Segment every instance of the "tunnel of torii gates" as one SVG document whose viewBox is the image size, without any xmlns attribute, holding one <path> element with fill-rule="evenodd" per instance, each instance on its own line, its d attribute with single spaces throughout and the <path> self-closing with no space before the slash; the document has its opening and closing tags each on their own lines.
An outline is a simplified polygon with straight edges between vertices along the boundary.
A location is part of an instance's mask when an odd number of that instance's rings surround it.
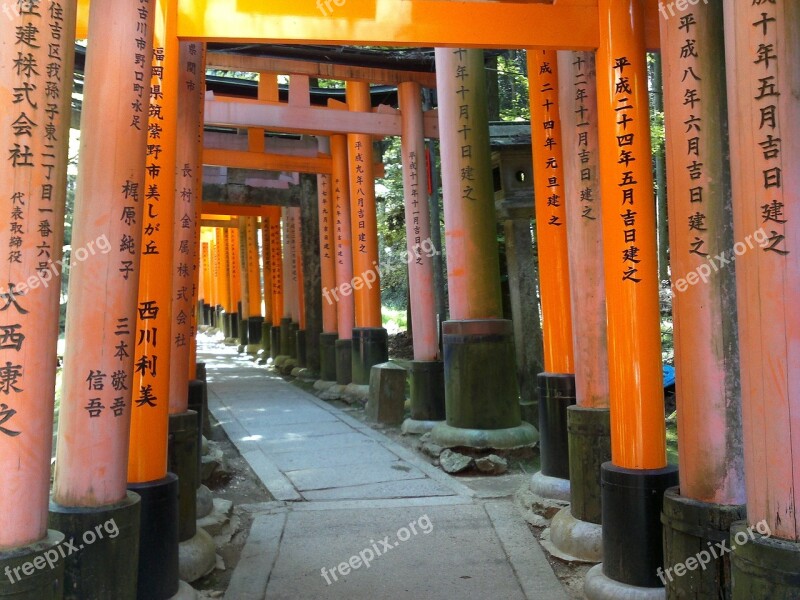
<svg viewBox="0 0 800 600">
<path fill-rule="evenodd" d="M 323 379 L 365 385 L 372 367 L 387 360 L 387 334 L 382 330 L 374 178 L 382 173 L 372 142 L 401 134 L 414 340 L 410 432 L 427 431 L 440 446 L 500 450 L 541 443 L 541 468 L 529 485 L 541 497 L 572 500 L 552 521 L 554 545 L 597 562 L 584 583 L 589 598 L 797 598 L 800 593 L 800 462 L 800 313 L 791 308 L 800 298 L 800 99 L 800 0 L 646 2 L 639 0 L 557 0 L 553 3 L 453 2 L 438 0 L 310 0 L 266 3 L 228 0 L 98 0 L 86 6 L 69 0 L 20 0 L 0 20 L 3 140 L 0 311 L 0 598 L 169 598 L 178 592 L 178 551 L 200 534 L 195 525 L 198 441 L 205 383 L 194 353 L 197 326 L 218 327 L 249 351 L 318 368 Z M 525 47 L 529 63 L 535 208 L 544 346 L 544 372 L 539 375 L 539 429 L 521 420 L 512 326 L 502 313 L 482 50 Z M 681 468 L 667 463 L 646 64 L 646 49 L 662 51 Z M 207 42 L 435 46 L 435 74 L 322 63 L 282 62 L 206 52 Z M 50 466 L 74 38 L 88 39 L 55 473 L 51 491 Z M 437 323 L 431 257 L 420 250 L 431 235 L 425 139 L 440 139 L 449 320 Z M 276 184 L 262 186 L 263 203 L 214 203 L 204 192 L 203 165 L 297 173 L 294 201 Z M 204 95 L 206 66 L 260 73 L 257 100 Z M 308 82 L 315 77 L 346 80 L 346 101 L 311 107 Z M 64 556 L 62 541 L 99 529 L 113 518 L 120 535 Z M 247 130 L 246 144 L 230 148 L 210 146 L 203 125 Z M 370 83 L 398 86 L 399 109 L 371 106 Z M 314 144 L 300 149 L 264 132 L 291 133 Z M 437 109 L 423 111 L 422 88 L 437 89 Z M 279 101 L 277 75 L 290 76 L 288 103 Z"/>
</svg>

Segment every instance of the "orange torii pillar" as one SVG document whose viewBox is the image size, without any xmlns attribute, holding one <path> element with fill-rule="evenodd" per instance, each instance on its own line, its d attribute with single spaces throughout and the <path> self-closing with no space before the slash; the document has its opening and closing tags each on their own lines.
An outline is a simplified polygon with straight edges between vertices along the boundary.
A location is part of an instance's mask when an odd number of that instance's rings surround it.
<svg viewBox="0 0 800 600">
<path fill-rule="evenodd" d="M 284 309 L 284 291 L 282 247 L 281 237 L 282 229 L 281 219 L 282 209 L 278 209 L 277 213 L 269 217 L 270 260 L 271 276 L 272 314 L 270 344 L 270 358 L 274 361 L 280 354 L 282 339 L 282 328 Z"/>
<path fill-rule="evenodd" d="M 239 268 L 239 292 L 240 296 L 239 309 L 239 327 L 237 339 L 238 346 L 238 352 L 245 352 L 247 346 L 249 342 L 249 336 L 248 325 L 250 312 L 250 291 L 249 287 L 250 273 L 247 250 L 247 222 L 249 218 L 244 216 L 239 218 L 237 230 L 233 233 L 238 241 L 238 248 L 237 257 Z"/>
<path fill-rule="evenodd" d="M 294 241 L 294 255 L 297 285 L 296 318 L 298 328 L 295 334 L 295 356 L 297 369 L 306 367 L 306 344 L 305 340 L 306 332 L 306 322 L 305 299 L 304 278 L 302 228 L 302 215 L 300 207 L 293 207 L 289 209 L 294 214 L 293 225 L 294 231 L 293 235 Z M 310 199 L 302 199 L 303 203 Z"/>
<path fill-rule="evenodd" d="M 115 598 L 136 599 L 138 565 L 140 497 L 127 489 L 127 468 L 133 382 L 133 370 L 140 247 L 146 190 L 144 169 L 147 138 L 147 115 L 150 91 L 153 22 L 156 8 L 153 0 L 112 0 L 91 4 L 89 18 L 92 40 L 87 52 L 79 163 L 72 241 L 73 257 L 71 262 L 61 408 L 59 418 L 55 475 L 50 513 L 50 525 L 79 541 L 87 532 L 106 525 L 105 533 L 112 534 L 112 522 L 119 534 L 113 542 L 109 539 L 90 544 L 68 558 L 64 584 L 70 598 L 100 598 L 113 589 Z M 71 69 L 62 75 L 62 99 L 71 98 Z M 63 34 L 63 57 L 72 52 L 71 36 Z M 2 424 L 14 432 L 12 420 Z M 19 310 L 12 302 L 6 310 Z M 22 297 L 17 304 L 27 310 Z M 43 36 L 49 27 L 39 26 Z M 88 252 L 93 246 L 102 252 Z"/>
<path fill-rule="evenodd" d="M 598 127 L 595 52 L 558 52 L 560 113 L 563 138 L 562 153 L 570 280 L 571 289 L 581 291 L 571 295 L 576 404 L 567 408 L 569 454 L 570 505 L 557 513 L 551 522 L 550 541 L 562 552 L 586 561 L 597 562 L 602 561 L 602 546 L 600 468 L 610 457 L 610 428 L 606 316 L 599 167 Z"/>
<path fill-rule="evenodd" d="M 435 52 L 438 96 L 446 244 L 448 261 L 448 281 L 451 319 L 443 324 L 446 407 L 446 422 L 436 425 L 431 433 L 433 441 L 443 447 L 512 448 L 533 444 L 537 438 L 535 427 L 521 420 L 512 322 L 503 319 L 494 200 L 490 154 L 485 71 L 482 50 L 437 48 Z"/>
<path fill-rule="evenodd" d="M 373 141 L 371 136 L 362 134 L 347 134 L 350 174 L 351 232 L 353 271 L 352 288 L 355 310 L 355 326 L 352 333 L 352 383 L 359 385 L 369 385 L 372 366 L 388 361 L 388 333 L 382 326 L 379 255 L 374 178 Z M 364 81 L 348 81 L 346 87 L 347 102 L 349 110 L 367 112 L 372 109 L 369 83 Z M 338 291 L 344 296 L 344 288 Z"/>
<path fill-rule="evenodd" d="M 200 205 L 202 193 L 202 162 L 201 158 L 203 78 L 203 45 L 197 42 L 180 42 L 179 49 L 176 173 L 174 198 L 175 208 L 173 238 L 173 255 L 171 335 L 167 340 L 172 346 L 169 374 L 170 385 L 169 450 L 169 470 L 179 477 L 179 537 L 181 562 L 190 561 L 194 564 L 214 561 L 214 555 L 206 550 L 208 535 L 197 528 L 197 491 L 200 484 L 200 454 L 204 408 L 204 382 L 196 379 L 196 356 L 192 351 L 196 333 L 194 318 L 198 308 L 195 301 L 200 267 L 197 263 L 198 257 Z"/>
<path fill-rule="evenodd" d="M 408 272 L 413 336 L 414 359 L 409 366 L 411 397 L 411 416 L 403 422 L 403 432 L 420 434 L 428 432 L 438 423 L 445 419 L 444 364 L 440 355 L 433 268 L 433 259 L 437 251 L 431 239 L 431 225 L 428 201 L 428 175 L 424 132 L 421 87 L 417 83 L 403 82 L 398 87 L 402 124 L 402 153 Z"/>
<path fill-rule="evenodd" d="M 296 355 L 296 333 L 298 329 L 297 316 L 298 311 L 297 300 L 297 290 L 296 247 L 294 241 L 295 230 L 294 225 L 294 214 L 289 207 L 282 207 L 282 249 L 283 271 L 283 316 L 280 323 L 281 331 L 280 336 L 280 355 L 275 364 L 280 368 L 288 359 L 294 359 Z"/>
<path fill-rule="evenodd" d="M 228 339 L 231 335 L 231 321 L 229 317 L 232 310 L 230 283 L 231 271 L 229 257 L 229 227 L 216 227 L 216 238 L 218 273 L 218 277 L 216 281 L 219 304 L 217 308 L 217 320 L 218 328 L 223 334 L 223 339 Z"/>
<path fill-rule="evenodd" d="M 332 161 L 332 189 L 335 214 L 335 251 L 336 255 L 335 268 L 335 287 L 329 290 L 323 290 L 323 303 L 336 303 L 338 338 L 335 343 L 336 355 L 336 381 L 338 385 L 346 385 L 352 383 L 352 333 L 355 326 L 355 307 L 352 293 L 353 271 L 351 236 L 351 216 L 349 175 L 347 149 L 347 139 L 345 135 L 335 134 L 330 137 L 330 145 Z"/>
<path fill-rule="evenodd" d="M 170 373 L 172 354 L 172 316 L 174 267 L 173 244 L 175 219 L 180 219 L 175 196 L 178 104 L 178 83 L 180 72 L 179 44 L 176 33 L 178 3 L 174 0 L 157 0 L 155 5 L 154 48 L 152 56 L 152 74 L 145 169 L 145 192 L 143 198 L 143 237 L 140 247 L 139 300 L 135 326 L 134 367 L 131 385 L 133 397 L 128 475 L 129 488 L 142 496 L 140 540 L 138 598 L 159 600 L 173 596 L 179 589 L 178 556 L 179 530 L 179 477 L 168 470 L 168 448 L 170 421 Z"/>
<path fill-rule="evenodd" d="M 608 598 L 610 593 L 655 593 L 652 589 L 663 585 L 656 573 L 663 560 L 660 515 L 664 491 L 678 483 L 677 468 L 667 464 L 660 330 L 659 290 L 656 244 L 656 225 L 650 141 L 643 2 L 639 0 L 599 0 L 601 44 L 596 57 L 603 232 L 606 296 L 612 459 L 601 466 L 603 547 L 603 563 L 589 570 L 584 590 L 589 598 Z"/>
<path fill-rule="evenodd" d="M 670 597 L 695 598 L 730 598 L 730 556 L 709 556 L 702 569 L 694 569 L 679 576 L 669 569 L 728 537 L 731 524 L 746 517 L 742 438 L 736 294 L 736 279 L 733 265 L 718 262 L 733 257 L 734 240 L 727 135 L 723 12 L 721 3 L 699 4 L 670 19 L 660 19 L 667 148 L 667 169 L 674 332 L 679 449 L 680 487 L 668 490 L 664 498 L 663 517 L 665 542 L 664 573 L 659 573 Z"/>
<path fill-rule="evenodd" d="M 563 151 L 564 143 L 559 112 L 559 85 L 557 53 L 548 49 L 530 49 L 527 54 L 530 90 L 534 193 L 543 330 L 544 364 L 545 372 L 538 375 L 539 397 L 539 423 L 541 470 L 532 476 L 531 491 L 543 497 L 568 501 L 570 492 L 567 417 L 567 408 L 575 403 L 575 387 L 567 230 L 565 176 L 563 166 Z"/>
<path fill-rule="evenodd" d="M 242 267 L 240 253 L 239 226 L 242 217 L 231 219 L 230 225 L 227 229 L 228 257 L 230 300 L 230 311 L 228 315 L 230 331 L 226 343 L 230 345 L 239 345 L 239 339 L 242 293 L 241 285 L 242 277 L 241 271 Z"/>
<path fill-rule="evenodd" d="M 800 498 L 798 418 L 800 411 L 800 315 L 797 308 L 800 301 L 800 104 L 798 100 L 800 53 L 800 3 L 796 0 L 745 3 L 724 1 L 734 227 L 737 280 L 747 521 L 736 523 L 731 530 L 733 598 L 799 598 L 800 524 L 797 514 Z M 755 237 L 761 247 L 751 248 L 749 241 Z"/>
<path fill-rule="evenodd" d="M 273 314 L 272 273 L 270 239 L 270 216 L 264 214 L 260 219 L 259 225 L 261 244 L 260 248 L 262 267 L 262 275 L 263 283 L 262 294 L 262 299 L 264 310 L 264 316 L 262 325 L 261 344 L 259 364 L 266 364 L 269 357 L 271 345 L 271 334 Z"/>
<path fill-rule="evenodd" d="M 338 335 L 337 307 L 330 295 L 330 291 L 336 288 L 336 252 L 335 229 L 335 199 L 331 184 L 333 178 L 328 174 L 317 174 L 319 233 L 319 247 L 322 295 L 322 332 L 320 336 L 320 380 L 336 382 L 336 342 Z M 330 145 L 329 138 L 319 137 L 319 152 L 326 154 L 330 154 Z"/>
<path fill-rule="evenodd" d="M 200 295 L 199 300 L 199 308 L 202 312 L 202 325 L 209 327 L 212 325 L 211 316 L 211 308 L 213 300 L 211 273 L 211 241 L 201 241 L 200 256 L 200 278 L 199 291 Z"/>
<path fill-rule="evenodd" d="M 248 278 L 248 298 L 247 341 L 246 352 L 251 355 L 256 355 L 261 346 L 261 338 L 264 319 L 262 315 L 262 306 L 261 277 L 259 261 L 259 250 L 257 234 L 257 217 L 247 217 L 245 225 L 246 251 Z"/>
<path fill-rule="evenodd" d="M 64 575 L 64 562 L 31 574 L 29 562 L 41 554 L 59 556 L 56 546 L 64 540 L 64 534 L 48 529 L 48 504 L 53 426 L 54 392 L 56 383 L 58 330 L 67 161 L 76 2 L 63 2 L 60 13 L 39 9 L 36 4 L 23 4 L 0 23 L 5 59 L 0 67 L 0 95 L 5 109 L 1 117 L 3 150 L 8 160 L 0 173 L 2 216 L 0 223 L 0 241 L 4 247 L 0 302 L 0 488 L 3 492 L 0 508 L 0 598 L 61 598 Z M 77 246 L 85 259 L 89 250 Z M 57 93 L 48 93 L 53 84 Z"/>
</svg>

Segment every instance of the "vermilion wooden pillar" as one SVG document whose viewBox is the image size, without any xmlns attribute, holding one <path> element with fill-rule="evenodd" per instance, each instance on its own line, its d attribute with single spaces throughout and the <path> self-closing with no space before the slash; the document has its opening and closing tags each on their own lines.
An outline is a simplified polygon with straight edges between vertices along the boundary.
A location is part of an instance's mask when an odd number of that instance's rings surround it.
<svg viewBox="0 0 800 600">
<path fill-rule="evenodd" d="M 239 286 L 240 301 L 239 306 L 239 326 L 237 340 L 239 352 L 244 352 L 249 340 L 249 336 L 248 325 L 250 313 L 250 289 L 249 284 L 251 275 L 247 249 L 247 225 L 248 217 L 241 217 L 235 234 L 238 241 L 238 245 L 237 260 L 240 267 Z"/>
<path fill-rule="evenodd" d="M 418 83 L 403 82 L 398 87 L 402 124 L 402 150 L 407 258 L 413 336 L 414 360 L 409 364 L 411 395 L 411 415 L 403 424 L 403 431 L 409 433 L 424 433 L 431 430 L 434 425 L 445 418 L 444 367 L 440 354 L 434 283 L 433 260 L 438 251 L 431 239 L 431 221 L 427 195 L 429 184 L 424 133 L 421 89 Z"/>
<path fill-rule="evenodd" d="M 731 255 L 734 245 L 728 151 L 722 4 L 700 4 L 671 19 L 661 19 L 661 37 L 665 112 L 670 239 L 680 472 L 680 487 L 667 491 L 664 508 L 665 568 L 684 561 L 697 552 L 697 548 L 727 536 L 731 523 L 746 516 L 741 423 L 741 397 L 734 265 L 718 265 L 715 257 Z M 690 572 L 681 578 L 668 573 L 663 577 L 669 594 L 687 597 L 730 597 L 729 556 L 723 555 L 705 569 Z M 688 523 L 699 524 L 706 534 L 686 533 Z M 692 40 L 692 50 L 686 48 L 688 38 Z"/>
<path fill-rule="evenodd" d="M 240 218 L 232 218 L 231 225 L 227 230 L 228 254 L 228 268 L 229 278 L 228 282 L 230 291 L 230 311 L 229 315 L 230 327 L 230 334 L 226 341 L 232 345 L 238 344 L 240 324 L 242 294 L 241 283 L 242 279 L 241 272 L 242 266 L 240 256 L 240 247 L 238 229 Z"/>
<path fill-rule="evenodd" d="M 796 506 L 800 505 L 800 474 L 797 457 L 800 447 L 797 424 L 800 413 L 800 318 L 797 307 L 800 296 L 800 88 L 800 3 L 795 0 L 756 1 L 744 3 L 724 2 L 730 145 L 739 326 L 747 520 L 732 527 L 731 543 L 736 545 L 732 559 L 733 599 L 760 597 L 789 598 L 800 595 L 797 572 L 800 532 Z M 746 528 L 758 526 L 757 534 L 751 535 Z"/>
<path fill-rule="evenodd" d="M 257 217 L 247 217 L 245 226 L 246 252 L 248 275 L 248 343 L 247 350 L 249 354 L 255 355 L 260 347 L 263 321 L 262 310 L 261 274 L 259 264 L 259 250 L 257 234 Z"/>
<path fill-rule="evenodd" d="M 59 332 L 59 305 L 69 125 L 76 2 L 63 2 L 58 13 L 22 4 L 0 20 L 0 53 L 0 96 L 5 109 L 0 117 L 2 146 L 7 159 L 0 173 L 0 240 L 3 250 L 0 272 L 0 487 L 4 491 L 0 506 L 0 571 L 18 570 L 0 584 L 0 598 L 15 595 L 14 587 L 30 586 L 32 595 L 49 598 L 60 591 L 63 580 L 63 567 L 37 577 L 35 581 L 19 572 L 20 565 L 63 540 L 63 534 L 48 529 L 48 503 L 52 446 L 54 396 L 57 366 L 56 344 Z M 77 249 L 85 260 L 90 250 L 74 246 L 73 259 L 77 261 Z M 100 251 L 94 242 L 91 254 Z M 19 577 L 27 580 L 19 585 Z"/>
<path fill-rule="evenodd" d="M 85 548 L 80 560 L 90 564 L 101 559 L 109 568 L 88 573 L 71 561 L 67 567 L 66 588 L 79 597 L 96 597 L 106 589 L 120 589 L 119 598 L 136 598 L 139 498 L 126 490 L 130 420 L 132 400 L 139 264 L 146 193 L 144 166 L 145 162 L 155 2 L 116 0 L 91 5 L 89 20 L 93 39 L 87 51 L 78 179 L 72 235 L 73 261 L 71 265 L 64 364 L 51 521 L 57 528 L 76 538 L 112 517 L 121 530 L 130 532 L 128 541 L 112 547 L 98 544 Z M 98 242 L 106 239 L 108 251 L 92 253 L 78 261 L 78 251 Z M 62 99 L 70 98 L 69 74 L 61 79 Z M 66 37 L 62 57 L 73 51 Z"/>
<path fill-rule="evenodd" d="M 133 398 L 128 476 L 129 488 L 142 495 L 142 524 L 140 530 L 138 598 L 168 598 L 178 592 L 178 564 L 179 523 L 178 506 L 179 484 L 177 475 L 168 469 L 168 449 L 170 422 L 170 374 L 172 351 L 173 278 L 177 275 L 173 251 L 175 220 L 183 217 L 176 205 L 176 170 L 180 60 L 177 33 L 177 2 L 173 0 L 158 0 L 155 5 L 154 44 L 148 130 L 147 156 L 144 164 L 146 193 L 143 198 L 143 236 L 140 248 L 141 261 L 137 315 L 135 325 L 134 368 L 131 381 Z"/>
<path fill-rule="evenodd" d="M 483 52 L 474 50 L 436 48 L 436 61 L 442 172 L 451 320 L 443 324 L 445 368 L 446 423 L 439 423 L 430 434 L 437 444 L 447 447 L 507 448 L 527 445 L 536 441 L 536 430 L 529 424 L 521 422 L 513 334 L 510 321 L 503 320 L 492 174 L 491 168 L 486 90 Z"/>
<path fill-rule="evenodd" d="M 355 312 L 352 292 L 353 274 L 351 227 L 350 189 L 346 136 L 337 134 L 330 137 L 330 146 L 332 161 L 332 188 L 335 216 L 335 237 L 336 259 L 335 265 L 336 287 L 330 290 L 323 290 L 323 303 L 334 303 L 337 309 L 338 338 L 335 343 L 336 353 L 336 379 L 338 384 L 345 385 L 352 382 L 352 333 L 355 326 Z"/>
<path fill-rule="evenodd" d="M 374 181 L 373 141 L 371 135 L 349 134 L 347 138 L 350 173 L 351 230 L 353 270 L 352 292 L 355 308 L 355 325 L 352 338 L 352 382 L 359 385 L 369 385 L 371 366 L 388 361 L 388 335 L 382 324 L 378 241 Z M 349 109 L 355 111 L 371 111 L 372 104 L 369 83 L 364 81 L 348 81 L 347 86 L 347 100 Z"/>
<path fill-rule="evenodd" d="M 571 302 L 576 404 L 567 408 L 567 423 L 569 454 L 570 506 L 559 512 L 551 521 L 551 541 L 561 551 L 589 561 L 602 561 L 602 552 L 597 543 L 602 536 L 600 471 L 602 463 L 610 460 L 610 435 L 607 340 L 600 187 L 596 72 L 594 52 L 564 52 L 558 52 L 560 116 L 563 138 L 562 153 L 564 202 L 568 245 Z"/>
<path fill-rule="evenodd" d="M 663 562 L 660 515 L 664 490 L 677 483 L 677 468 L 667 465 L 660 330 L 659 289 L 656 246 L 656 227 L 651 158 L 646 63 L 643 22 L 644 10 L 642 0 L 601 1 L 599 6 L 601 42 L 597 57 L 599 143 L 607 317 L 612 460 L 602 466 L 603 564 L 589 571 L 585 591 L 590 598 L 601 597 L 604 584 L 653 588 L 663 585 L 655 572 Z"/>
<path fill-rule="evenodd" d="M 336 303 L 329 299 L 332 290 L 336 289 L 336 265 L 335 200 L 332 188 L 332 176 L 327 174 L 318 174 L 317 179 L 319 231 L 319 247 L 322 295 L 322 332 L 320 336 L 320 379 L 324 381 L 336 381 L 336 353 L 335 344 L 338 337 L 338 319 Z M 329 138 L 321 138 L 319 142 L 319 152 L 330 154 Z"/>
<path fill-rule="evenodd" d="M 542 310 L 545 372 L 539 375 L 539 422 L 541 471 L 534 475 L 531 484 L 533 491 L 543 496 L 569 500 L 569 463 L 567 421 L 567 408 L 575 403 L 575 389 L 567 232 L 568 227 L 565 206 L 568 201 L 565 191 L 563 154 L 564 142 L 559 111 L 559 84 L 557 54 L 552 49 L 528 50 L 528 67 L 530 83 L 534 191 L 540 286 Z"/>
</svg>

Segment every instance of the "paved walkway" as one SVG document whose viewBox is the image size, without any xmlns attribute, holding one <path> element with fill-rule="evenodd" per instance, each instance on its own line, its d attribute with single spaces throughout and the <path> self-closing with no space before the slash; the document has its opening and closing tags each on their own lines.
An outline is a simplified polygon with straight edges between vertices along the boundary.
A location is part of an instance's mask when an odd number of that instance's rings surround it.
<svg viewBox="0 0 800 600">
<path fill-rule="evenodd" d="M 370 599 L 529 599 L 558 600 L 567 597 L 532 534 L 509 500 L 482 500 L 469 488 L 380 433 L 222 346 L 201 343 L 199 360 L 207 362 L 210 410 L 276 501 L 254 507 L 255 521 L 226 595 L 229 600 Z"/>
</svg>

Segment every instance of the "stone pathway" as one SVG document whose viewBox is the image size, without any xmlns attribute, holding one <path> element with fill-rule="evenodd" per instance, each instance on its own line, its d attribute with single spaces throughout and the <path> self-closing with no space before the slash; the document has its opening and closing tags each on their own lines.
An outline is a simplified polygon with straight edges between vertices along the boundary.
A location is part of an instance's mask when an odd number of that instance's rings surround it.
<svg viewBox="0 0 800 600">
<path fill-rule="evenodd" d="M 207 362 L 210 410 L 276 501 L 248 508 L 256 513 L 251 532 L 225 597 L 231 600 L 364 599 L 529 599 L 558 600 L 567 596 L 532 534 L 509 500 L 482 500 L 468 487 L 380 433 L 223 346 L 206 342 L 199 347 L 199 360 Z"/>
</svg>

